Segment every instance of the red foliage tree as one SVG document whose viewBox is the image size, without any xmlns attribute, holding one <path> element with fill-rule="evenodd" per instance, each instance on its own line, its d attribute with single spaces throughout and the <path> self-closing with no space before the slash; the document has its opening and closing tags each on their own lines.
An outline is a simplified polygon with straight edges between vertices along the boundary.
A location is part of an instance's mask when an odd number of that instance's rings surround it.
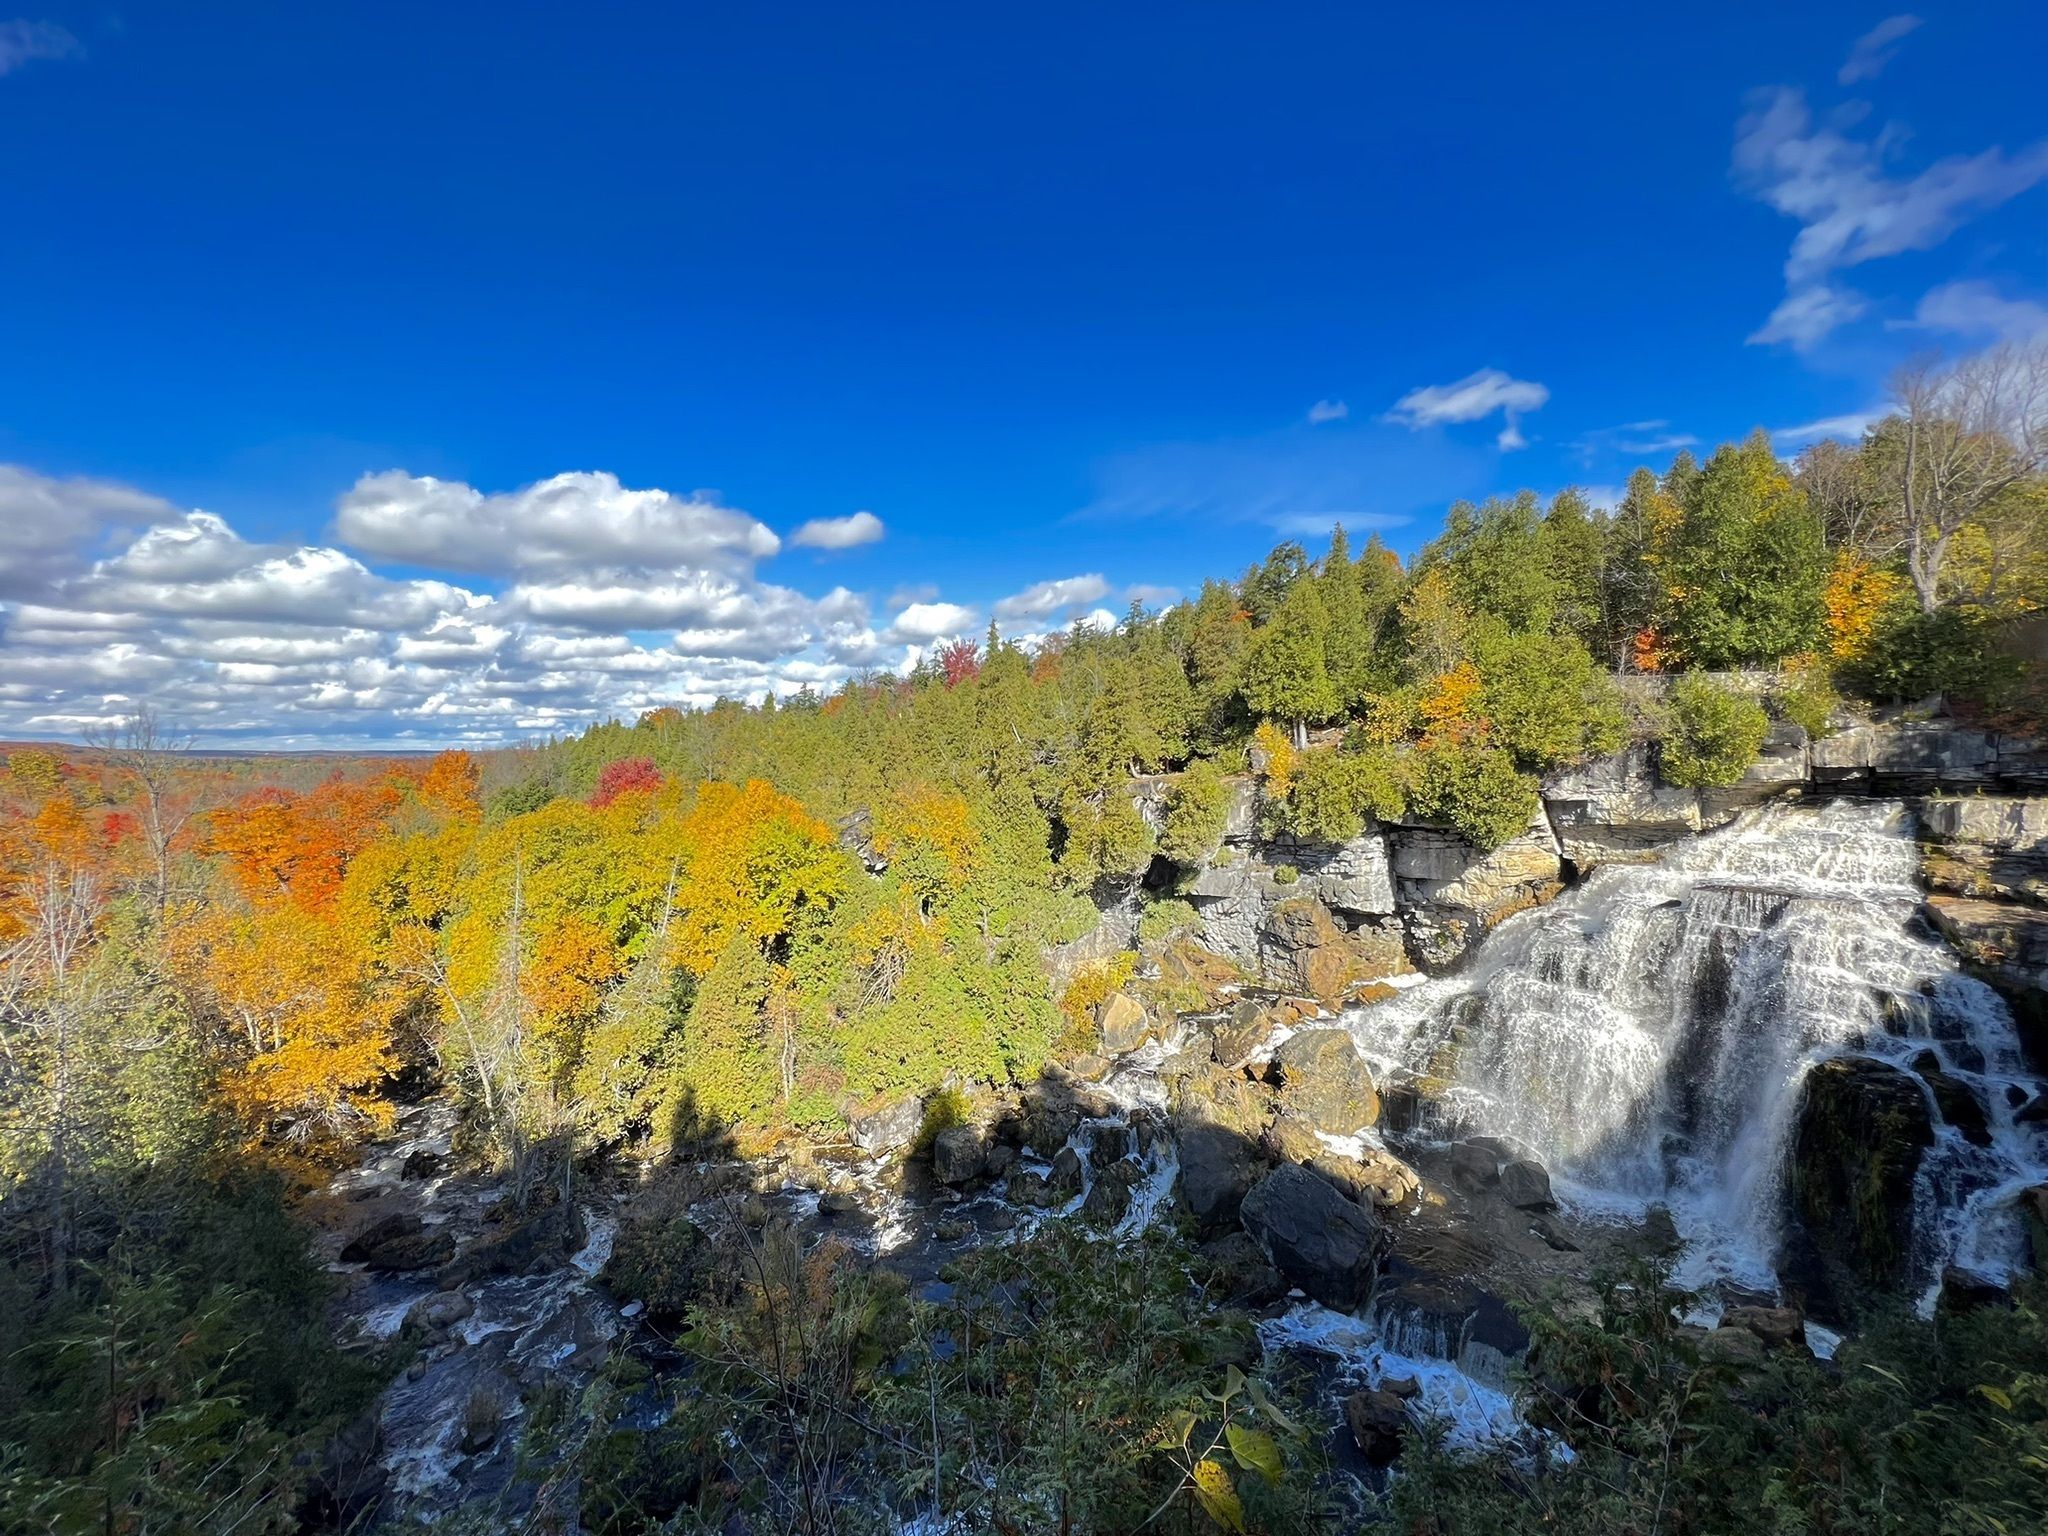
<svg viewBox="0 0 2048 1536">
<path fill-rule="evenodd" d="M 940 667 L 946 684 L 949 688 L 978 677 L 980 666 L 980 654 L 978 646 L 972 641 L 960 639 L 940 648 L 936 653 L 936 659 Z"/>
<path fill-rule="evenodd" d="M 651 757 L 612 760 L 602 769 L 589 803 L 594 809 L 603 809 L 625 794 L 653 793 L 661 787 L 664 778 Z"/>
</svg>

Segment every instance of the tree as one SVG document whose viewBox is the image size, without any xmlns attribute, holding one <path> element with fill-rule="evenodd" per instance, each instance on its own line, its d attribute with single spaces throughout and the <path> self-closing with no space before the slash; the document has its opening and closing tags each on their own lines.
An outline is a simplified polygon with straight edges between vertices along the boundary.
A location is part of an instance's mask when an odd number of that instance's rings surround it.
<svg viewBox="0 0 2048 1536">
<path fill-rule="evenodd" d="M 1947 368 L 1924 363 L 1899 372 L 1891 393 L 1901 422 L 1899 448 L 1895 457 L 1896 491 L 1904 513 L 1907 568 L 1924 613 L 1932 613 L 1942 600 L 1942 571 L 1956 536 L 2005 493 L 2048 467 L 2048 339 L 2023 346 L 2003 345 Z"/>
<path fill-rule="evenodd" d="M 1458 601 L 1445 571 L 1440 567 L 1421 570 L 1399 608 L 1411 672 L 1417 680 L 1426 681 L 1452 669 L 1464 656 L 1471 615 Z"/>
<path fill-rule="evenodd" d="M 1247 705 L 1260 717 L 1291 723 L 1297 744 L 1305 742 L 1307 722 L 1336 715 L 1341 707 L 1325 662 L 1326 610 L 1313 582 L 1300 582 L 1293 586 L 1271 621 L 1258 631 L 1242 672 L 1242 686 Z"/>
<path fill-rule="evenodd" d="M 152 908 L 160 918 L 171 893 L 171 856 L 187 825 L 204 809 L 183 759 L 190 749 L 190 740 L 167 731 L 153 710 L 145 706 L 118 724 L 98 734 L 92 741 L 110 767 L 132 787 L 139 827 L 149 860 L 147 895 Z"/>
<path fill-rule="evenodd" d="M 1163 826 L 1159 838 L 1159 852 L 1186 868 L 1199 866 L 1213 856 L 1228 826 L 1231 788 L 1214 761 L 1198 758 L 1178 777 L 1167 793 Z"/>
<path fill-rule="evenodd" d="M 1541 538 L 1539 509 L 1535 494 L 1525 491 L 1512 498 L 1491 498 L 1477 508 L 1467 501 L 1454 504 L 1448 513 L 1444 533 L 1422 552 L 1420 570 L 1442 569 L 1457 604 L 1469 614 L 1491 614 L 1513 628 L 1539 630 L 1549 627 L 1560 593 Z"/>
<path fill-rule="evenodd" d="M 1754 699 L 1696 673 L 1689 673 L 1675 680 L 1665 701 L 1663 730 L 1660 738 L 1659 775 L 1668 783 L 1683 787 L 1727 786 L 1738 782 L 1755 759 L 1769 730 L 1768 715 Z"/>
<path fill-rule="evenodd" d="M 605 809 L 624 796 L 653 794 L 663 786 L 663 776 L 651 757 L 636 757 L 612 760 L 599 773 L 597 783 L 589 802 L 593 809 Z"/>
<path fill-rule="evenodd" d="M 1582 492 L 1570 487 L 1555 497 L 1538 530 L 1537 546 L 1555 598 L 1554 626 L 1579 638 L 1588 648 L 1603 648 L 1608 634 L 1605 573 L 1605 540 L 1602 527 Z"/>
</svg>

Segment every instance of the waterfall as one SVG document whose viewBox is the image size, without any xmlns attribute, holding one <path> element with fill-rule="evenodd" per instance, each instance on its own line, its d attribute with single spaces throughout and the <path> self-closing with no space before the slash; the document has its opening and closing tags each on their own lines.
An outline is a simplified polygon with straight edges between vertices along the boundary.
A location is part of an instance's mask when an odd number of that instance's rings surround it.
<svg viewBox="0 0 2048 1536">
<path fill-rule="evenodd" d="M 1864 1054 L 1904 1067 L 1928 1051 L 1985 1106 L 1991 1145 L 1977 1146 L 1943 1125 L 1917 1176 L 1913 1270 L 1921 1285 L 1936 1286 L 1947 1262 L 2002 1278 L 2024 1241 L 2011 1201 L 2020 1189 L 2048 1178 L 2048 1133 L 2014 1123 L 2012 1103 L 2042 1089 L 2023 1063 L 2010 1012 L 1992 989 L 1969 977 L 1919 917 L 1918 859 L 1910 813 L 1896 802 L 1845 801 L 1764 808 L 1649 865 L 1604 867 L 1552 905 L 1509 919 L 1476 951 L 1468 968 L 1345 1016 L 1376 1072 L 1419 1080 L 1429 1098 L 1423 1133 L 1447 1137 L 1483 1131 L 1520 1144 L 1550 1166 L 1561 1197 L 1583 1210 L 1638 1211 L 1657 1201 L 1667 1205 L 1688 1245 L 1679 1280 L 1774 1289 L 1789 1146 L 1806 1070 L 1831 1055 Z"/>
</svg>

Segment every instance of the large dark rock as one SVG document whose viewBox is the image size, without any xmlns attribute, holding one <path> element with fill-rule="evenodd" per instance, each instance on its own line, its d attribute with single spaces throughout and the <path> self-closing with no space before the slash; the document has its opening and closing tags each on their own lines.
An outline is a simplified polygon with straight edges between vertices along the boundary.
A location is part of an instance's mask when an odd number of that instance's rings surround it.
<svg viewBox="0 0 2048 1536">
<path fill-rule="evenodd" d="M 1275 1052 L 1271 1074 L 1278 1084 L 1282 1109 L 1317 1131 L 1333 1135 L 1351 1135 L 1377 1122 L 1380 1106 L 1377 1090 L 1349 1032 L 1340 1028 L 1303 1029 L 1282 1043 Z"/>
<path fill-rule="evenodd" d="M 1937 1068 L 1921 1074 L 1932 1092 L 1943 1122 L 1953 1127 L 1967 1140 L 1978 1146 L 1989 1146 L 1992 1140 L 1987 1110 L 1967 1081 Z"/>
<path fill-rule="evenodd" d="M 377 1218 L 357 1233 L 340 1252 L 343 1263 L 364 1263 L 376 1270 L 406 1272 L 431 1268 L 447 1262 L 454 1252 L 454 1238 L 444 1230 L 425 1228 L 419 1216 L 406 1212 L 393 1212 Z"/>
<path fill-rule="evenodd" d="M 1540 1211 L 1552 1209 L 1555 1205 L 1549 1174 L 1542 1164 L 1532 1159 L 1518 1158 L 1507 1162 L 1500 1170 L 1499 1177 L 1502 1196 L 1511 1205 L 1521 1209 Z"/>
<path fill-rule="evenodd" d="M 1808 1353 L 1803 1315 L 1798 1308 L 1790 1306 L 1742 1305 L 1727 1308 L 1720 1319 L 1719 1328 L 1744 1328 L 1769 1348 Z"/>
<path fill-rule="evenodd" d="M 1791 1204 L 1821 1258 L 1872 1284 L 1891 1285 L 1903 1279 L 1910 1254 L 1913 1185 L 1922 1157 L 1935 1138 L 1926 1090 L 1911 1074 L 1873 1059 L 1850 1057 L 1824 1061 L 1810 1070 L 1804 1083 L 1793 1142 L 1789 1186 Z"/>
<path fill-rule="evenodd" d="M 1217 1026 L 1211 1038 L 1214 1060 L 1221 1066 L 1234 1069 L 1244 1064 L 1264 1040 L 1272 1027 L 1266 1004 L 1247 998 L 1235 1004 Z"/>
<path fill-rule="evenodd" d="M 1202 1244 L 1198 1253 L 1209 1269 L 1208 1283 L 1215 1295 L 1236 1305 L 1254 1310 L 1278 1302 L 1287 1294 L 1287 1283 L 1256 1241 L 1239 1228 Z"/>
<path fill-rule="evenodd" d="M 1275 985 L 1294 993 L 1335 1002 L 1361 966 L 1346 931 L 1337 924 L 1328 909 L 1314 897 L 1298 897 L 1280 903 L 1268 915 L 1258 939 L 1260 967 Z"/>
<path fill-rule="evenodd" d="M 1386 1467 L 1399 1456 L 1410 1422 L 1407 1405 L 1403 1397 L 1391 1390 L 1382 1388 L 1354 1392 L 1345 1402 L 1346 1422 L 1356 1445 L 1369 1465 Z"/>
<path fill-rule="evenodd" d="M 1281 1167 L 1253 1188 L 1241 1203 L 1240 1218 L 1246 1231 L 1257 1239 L 1277 1269 L 1310 1297 L 1339 1310 L 1353 1310 L 1369 1296 L 1387 1240 L 1379 1218 L 1370 1211 L 1352 1202 L 1327 1181 L 1301 1166 Z"/>
<path fill-rule="evenodd" d="M 574 1251 L 583 1242 L 584 1234 L 580 1213 L 573 1207 L 556 1204 L 476 1244 L 440 1268 L 435 1279 L 442 1290 L 456 1288 L 471 1280 L 488 1276 L 522 1274 L 544 1261 L 552 1261 Z"/>
<path fill-rule="evenodd" d="M 1238 1219 L 1241 1204 L 1252 1186 L 1259 1167 L 1255 1143 L 1222 1126 L 1198 1124 L 1185 1127 L 1180 1135 L 1177 1189 L 1182 1205 L 1189 1211 L 1202 1235 L 1214 1235 L 1227 1230 Z"/>
<path fill-rule="evenodd" d="M 937 1132 L 932 1141 L 932 1175 L 941 1183 L 953 1186 L 964 1185 L 982 1174 L 985 1164 L 984 1134 L 979 1128 L 971 1125 L 959 1125 Z"/>
</svg>

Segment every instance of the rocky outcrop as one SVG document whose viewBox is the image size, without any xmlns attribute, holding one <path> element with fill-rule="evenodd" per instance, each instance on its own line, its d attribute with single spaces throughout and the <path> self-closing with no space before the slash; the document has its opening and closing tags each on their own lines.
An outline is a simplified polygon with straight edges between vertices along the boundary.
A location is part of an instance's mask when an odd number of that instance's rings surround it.
<svg viewBox="0 0 2048 1536">
<path fill-rule="evenodd" d="M 454 1254 L 454 1240 L 447 1231 L 425 1227 L 419 1215 L 400 1211 L 379 1216 L 355 1234 L 342 1249 L 339 1256 L 343 1263 L 364 1263 L 371 1269 L 394 1272 L 408 1272 L 433 1268 L 447 1262 Z"/>
<path fill-rule="evenodd" d="M 1381 1223 L 1371 1211 L 1349 1200 L 1328 1182 L 1303 1167 L 1282 1167 L 1258 1183 L 1243 1199 L 1239 1215 L 1245 1230 L 1259 1243 L 1279 1273 L 1313 1299 L 1340 1310 L 1352 1310 L 1369 1297 L 1387 1241 Z"/>
<path fill-rule="evenodd" d="M 1956 896 L 2048 906 L 2048 797 L 2000 798 L 1933 797 L 1919 802 L 1917 808 L 1923 840 L 1923 866 L 1929 883 L 1935 890 Z"/>
<path fill-rule="evenodd" d="M 1242 1205 L 1262 1167 L 1254 1141 L 1216 1124 L 1199 1124 L 1184 1127 L 1179 1138 L 1179 1166 L 1176 1189 L 1180 1203 L 1193 1219 L 1199 1233 L 1207 1237 L 1224 1233 L 1238 1221 Z"/>
<path fill-rule="evenodd" d="M 1563 867 L 1558 841 L 1540 810 L 1523 834 L 1490 851 L 1478 849 L 1450 829 L 1422 823 L 1403 823 L 1388 828 L 1398 897 L 1404 913 L 1410 949 L 1420 964 L 1433 969 L 1451 964 L 1491 927 L 1509 915 L 1548 900 L 1563 887 Z"/>
<path fill-rule="evenodd" d="M 1936 927 L 1976 974 L 2008 996 L 2024 1043 L 2038 1068 L 2048 1072 L 2048 908 L 1938 894 L 1929 896 L 1926 909 Z"/>
<path fill-rule="evenodd" d="M 1922 1157 L 1935 1138 L 1928 1092 L 1913 1075 L 1875 1059 L 1846 1057 L 1820 1062 L 1807 1075 L 1796 1120 L 1788 1191 L 1793 1209 L 1821 1258 L 1867 1283 L 1890 1286 L 1904 1277 L 1911 1250 L 1913 1185 Z"/>
<path fill-rule="evenodd" d="M 1655 858 L 1666 846 L 1702 830 L 1704 824 L 1697 791 L 1666 785 L 1657 777 L 1653 747 L 1640 742 L 1616 754 L 1550 773 L 1543 781 L 1542 794 L 1546 812 L 1564 856 L 1583 869 L 1605 862 L 1639 862 Z"/>
<path fill-rule="evenodd" d="M 1269 1075 L 1278 1089 L 1281 1110 L 1316 1132 L 1339 1136 L 1350 1135 L 1373 1125 L 1379 1118 L 1380 1102 L 1373 1080 L 1349 1032 L 1339 1027 L 1300 1030 L 1275 1050 Z"/>
</svg>

